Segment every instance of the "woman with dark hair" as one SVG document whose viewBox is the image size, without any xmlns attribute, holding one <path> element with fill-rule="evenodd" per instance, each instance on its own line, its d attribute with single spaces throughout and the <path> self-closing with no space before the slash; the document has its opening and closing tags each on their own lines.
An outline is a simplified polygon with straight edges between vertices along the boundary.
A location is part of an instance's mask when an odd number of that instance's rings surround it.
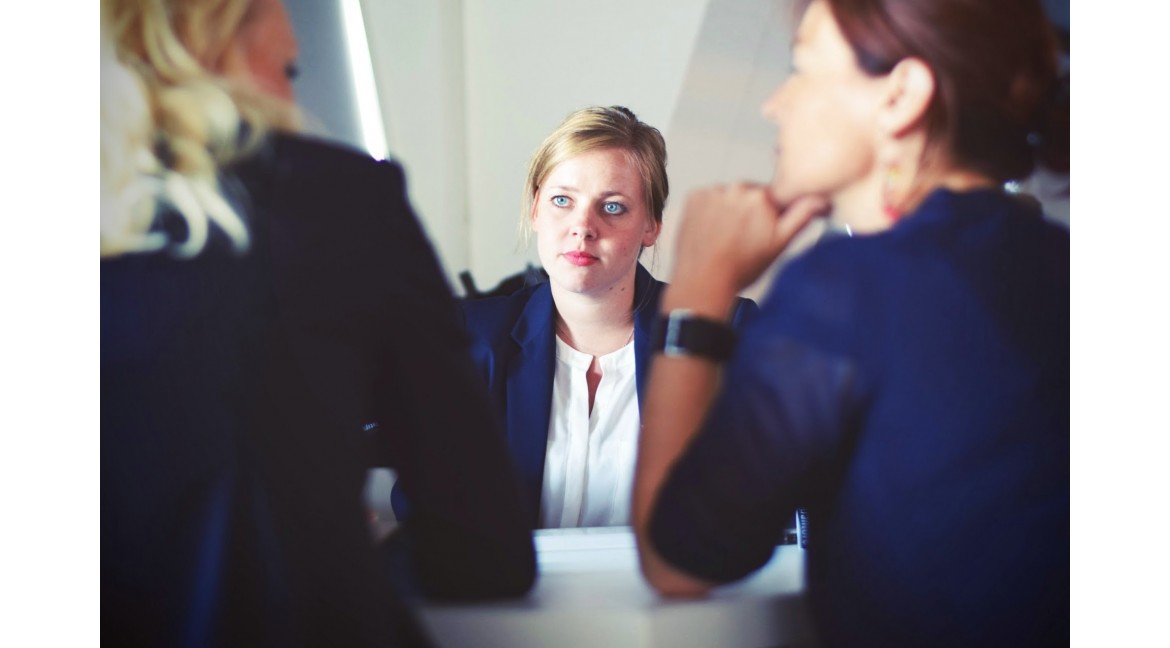
<svg viewBox="0 0 1170 648">
<path fill-rule="evenodd" d="M 1062 119 L 1053 39 L 1039 3 L 1019 0 L 815 0 L 806 6 L 794 43 L 792 74 L 766 102 L 763 113 L 779 127 L 775 175 L 768 186 L 740 184 L 697 191 L 686 203 L 673 276 L 660 304 L 663 317 L 649 380 L 634 495 L 634 522 L 645 578 L 665 595 L 694 595 L 745 576 L 767 562 L 792 508 L 802 504 L 815 524 L 808 544 L 808 594 L 825 645 L 908 646 L 1067 645 L 1069 628 L 1069 240 L 1067 231 L 1045 221 L 1035 204 L 1004 194 L 1003 182 L 1029 175 L 1046 147 L 1068 144 L 1067 119 Z M 703 329 L 710 339 L 735 337 L 725 323 L 729 299 L 758 276 L 812 218 L 823 213 L 855 234 L 818 245 L 786 266 L 731 354 L 682 332 Z"/>
<path fill-rule="evenodd" d="M 104 0 L 101 4 L 101 614 L 103 643 L 121 646 L 409 646 L 429 644 L 403 600 L 396 596 L 367 529 L 362 497 L 371 451 L 362 423 L 377 421 L 417 515 L 400 530 L 414 586 L 424 595 L 465 599 L 522 595 L 535 580 L 535 550 L 502 435 L 483 431 L 495 422 L 458 327 L 455 302 L 406 197 L 400 166 L 297 134 L 297 110 L 292 101 L 298 44 L 280 0 Z"/>
</svg>

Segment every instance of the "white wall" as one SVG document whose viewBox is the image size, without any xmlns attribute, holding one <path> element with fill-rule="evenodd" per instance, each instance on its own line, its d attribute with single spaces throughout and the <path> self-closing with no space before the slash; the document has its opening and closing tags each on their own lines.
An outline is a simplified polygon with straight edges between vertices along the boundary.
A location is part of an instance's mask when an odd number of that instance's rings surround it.
<svg viewBox="0 0 1170 648">
<path fill-rule="evenodd" d="M 516 250 L 521 191 L 528 158 L 544 137 L 571 111 L 591 104 L 623 104 L 663 131 L 669 141 L 668 130 L 708 0 L 597 0 L 588 4 L 565 0 L 361 0 L 391 156 L 406 167 L 410 197 L 456 288 L 458 272 L 470 269 L 479 288 L 488 289 L 536 259 L 532 251 Z"/>
<path fill-rule="evenodd" d="M 299 44 L 298 61 L 299 75 L 294 84 L 297 100 L 308 118 L 307 131 L 361 149 L 362 138 L 344 30 L 340 3 L 335 0 L 284 0 Z"/>
<path fill-rule="evenodd" d="M 404 166 L 410 199 L 434 245 L 454 287 L 458 273 L 468 267 L 469 202 L 467 192 L 468 162 L 466 153 L 463 13 L 461 0 L 361 0 L 374 71 L 391 157 Z"/>
<path fill-rule="evenodd" d="M 772 172 L 774 127 L 759 115 L 759 106 L 786 74 L 795 15 L 789 0 L 504 0 L 361 0 L 390 154 L 406 167 L 410 197 L 457 292 L 459 272 L 470 269 L 479 288 L 485 290 L 537 260 L 533 250 L 517 250 L 517 229 L 526 164 L 534 148 L 568 113 L 591 104 L 623 104 L 663 132 L 667 143 L 671 189 L 660 243 L 642 258 L 657 277 L 669 276 L 675 229 L 687 192 L 701 185 L 742 179 L 766 181 Z M 337 62 L 343 39 L 311 32 L 336 29 L 339 0 L 288 0 L 302 43 L 304 76 L 297 86 L 300 99 L 345 141 L 355 142 L 352 91 L 338 85 L 349 72 L 343 57 Z M 1068 223 L 1067 180 L 1061 186 L 1035 191 L 1058 220 Z M 771 280 L 771 273 L 744 294 L 759 298 Z M 795 253 L 821 233 L 813 228 L 791 250 Z"/>
<path fill-rule="evenodd" d="M 514 253 L 523 182 L 529 157 L 539 144 L 571 111 L 590 105 L 622 104 L 665 133 L 672 117 L 706 4 L 705 0 L 596 0 L 586 3 L 569 0 L 464 0 L 467 72 L 469 198 L 473 216 L 470 223 L 470 264 L 479 287 L 486 288 L 521 270 L 534 253 Z"/>
<path fill-rule="evenodd" d="M 567 0 L 403 0 L 396 2 L 362 1 L 391 154 L 406 167 L 411 197 L 455 286 L 458 273 L 470 269 L 479 289 L 488 289 L 537 260 L 533 250 L 517 250 L 522 187 L 528 159 L 541 140 L 571 112 L 587 105 L 623 104 L 663 132 L 667 143 L 671 189 L 661 243 L 643 257 L 654 274 L 665 278 L 672 260 L 670 250 L 679 209 L 689 189 L 716 181 L 769 178 L 772 166 L 773 128 L 759 116 L 758 107 L 787 71 L 792 0 L 598 0 L 587 5 Z"/>
<path fill-rule="evenodd" d="M 471 270 L 479 288 L 486 289 L 522 269 L 535 254 L 516 250 L 521 188 L 529 156 L 540 142 L 569 112 L 591 104 L 623 104 L 666 133 L 684 77 L 707 0 L 598 0 L 587 5 L 567 0 L 361 0 L 391 156 L 406 167 L 411 198 L 454 285 L 459 271 Z"/>
<path fill-rule="evenodd" d="M 673 117 L 667 132 L 672 196 L 665 211 L 663 232 L 652 271 L 665 280 L 673 263 L 673 243 L 687 192 L 704 185 L 745 180 L 763 182 L 770 180 L 774 163 L 775 127 L 761 116 L 760 106 L 785 77 L 790 66 L 790 51 L 795 19 L 792 0 L 711 0 L 704 18 Z M 795 243 L 777 266 L 821 233 L 816 226 Z M 770 282 L 772 272 L 743 294 L 758 299 Z"/>
</svg>

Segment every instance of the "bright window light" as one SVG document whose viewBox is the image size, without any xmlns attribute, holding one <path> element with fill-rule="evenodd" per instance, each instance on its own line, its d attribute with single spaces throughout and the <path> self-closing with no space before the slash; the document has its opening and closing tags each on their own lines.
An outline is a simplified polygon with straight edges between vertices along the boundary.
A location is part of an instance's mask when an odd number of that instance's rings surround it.
<svg viewBox="0 0 1170 648">
<path fill-rule="evenodd" d="M 358 107 L 363 140 L 368 151 L 372 157 L 381 160 L 386 159 L 387 155 L 386 137 L 372 68 L 371 55 L 366 35 L 360 0 L 342 0 L 342 10 L 348 48 L 348 54 Z"/>
</svg>

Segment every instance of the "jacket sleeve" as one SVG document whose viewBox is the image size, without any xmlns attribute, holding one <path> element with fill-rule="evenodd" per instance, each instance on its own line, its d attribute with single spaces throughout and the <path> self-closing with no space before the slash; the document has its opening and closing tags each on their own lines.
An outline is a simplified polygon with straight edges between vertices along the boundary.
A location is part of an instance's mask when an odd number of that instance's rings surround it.
<svg viewBox="0 0 1170 648">
<path fill-rule="evenodd" d="M 387 261 L 383 280 L 393 293 L 382 365 L 386 373 L 378 382 L 374 408 L 379 421 L 388 421 L 385 432 L 403 496 L 410 501 L 410 511 L 395 540 L 407 548 L 411 576 L 421 594 L 443 598 L 463 599 L 522 595 L 535 580 L 535 553 L 517 478 L 482 384 L 471 363 L 456 304 L 433 251 L 406 201 L 401 171 L 396 165 L 382 164 L 390 171 L 380 183 L 391 206 L 389 218 L 379 220 L 391 250 L 380 256 Z"/>
</svg>

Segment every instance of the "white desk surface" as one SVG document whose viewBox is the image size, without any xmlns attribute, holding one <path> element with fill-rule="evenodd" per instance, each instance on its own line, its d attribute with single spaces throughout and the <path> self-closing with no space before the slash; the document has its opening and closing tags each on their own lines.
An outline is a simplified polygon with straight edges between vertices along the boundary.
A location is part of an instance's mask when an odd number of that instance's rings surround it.
<svg viewBox="0 0 1170 648">
<path fill-rule="evenodd" d="M 795 545 L 779 546 L 770 563 L 746 580 L 716 589 L 700 601 L 663 599 L 644 582 L 639 571 L 633 535 L 629 528 L 603 528 L 599 529 L 547 530 L 536 531 L 539 572 L 537 584 L 526 598 L 504 602 L 456 605 L 428 603 L 421 608 L 421 618 L 440 648 L 483 647 L 668 647 L 807 647 L 817 645 L 804 600 L 804 551 Z"/>
</svg>

